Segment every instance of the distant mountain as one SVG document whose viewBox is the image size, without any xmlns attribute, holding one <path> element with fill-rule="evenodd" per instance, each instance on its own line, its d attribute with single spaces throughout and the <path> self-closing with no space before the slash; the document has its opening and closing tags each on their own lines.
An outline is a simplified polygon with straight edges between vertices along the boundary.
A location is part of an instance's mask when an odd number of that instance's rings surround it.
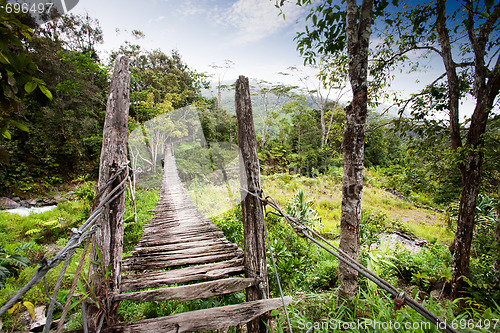
<svg viewBox="0 0 500 333">
<path fill-rule="evenodd" d="M 263 118 L 265 107 L 261 96 L 254 93 L 257 86 L 257 82 L 251 80 L 250 83 L 252 105 L 254 116 L 254 120 L 257 133 L 261 131 L 263 123 Z M 223 108 L 233 115 L 236 115 L 234 96 L 235 96 L 234 87 L 234 81 L 224 81 L 222 85 L 223 87 L 221 94 L 221 104 Z M 397 108 L 386 105 L 382 105 L 372 110 L 376 113 L 388 118 L 399 117 Z M 290 101 L 291 99 L 283 98 L 276 104 L 277 98 L 273 95 L 269 96 L 268 104 L 279 110 L 286 102 Z M 216 83 L 212 83 L 212 87 L 201 92 L 203 96 L 211 98 L 217 97 Z M 316 106 L 312 98 L 307 97 L 307 103 L 310 108 L 315 108 Z M 341 101 L 340 104 L 347 104 L 347 101 Z"/>
</svg>

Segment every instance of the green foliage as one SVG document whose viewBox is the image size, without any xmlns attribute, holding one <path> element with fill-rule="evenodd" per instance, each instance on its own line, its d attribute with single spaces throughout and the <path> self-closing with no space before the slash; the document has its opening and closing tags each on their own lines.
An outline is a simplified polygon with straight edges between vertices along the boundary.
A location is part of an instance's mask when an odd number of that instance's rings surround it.
<svg viewBox="0 0 500 333">
<path fill-rule="evenodd" d="M 17 276 L 20 268 L 27 267 L 31 263 L 29 259 L 24 256 L 25 253 L 33 243 L 27 243 L 20 245 L 13 243 L 9 243 L 4 245 L 0 245 L 0 289 L 4 287 L 7 278 L 11 276 Z"/>
<path fill-rule="evenodd" d="M 32 59 L 31 54 L 25 43 L 31 38 L 33 31 L 26 23 L 27 17 L 20 17 L 13 12 L 9 13 L 6 10 L 7 1 L 1 0 L 0 3 L 0 106 L 0 134 L 2 138 L 11 139 L 11 134 L 7 129 L 10 124 L 22 131 L 28 131 L 27 125 L 13 119 L 18 110 L 19 102 L 26 94 L 30 94 L 38 87 L 43 94 L 50 99 L 52 99 L 52 94 L 47 88 L 45 83 L 38 77 L 40 71 Z"/>
<path fill-rule="evenodd" d="M 123 252 L 125 253 L 132 250 L 134 246 L 138 243 L 140 238 L 142 235 L 142 231 L 143 225 L 152 218 L 151 210 L 155 208 L 160 194 L 155 190 L 144 190 L 140 189 L 135 192 L 135 196 L 137 209 L 137 222 L 134 221 L 132 202 L 130 198 L 126 202 L 124 237 L 123 243 L 124 245 Z"/>
<path fill-rule="evenodd" d="M 438 245 L 433 245 L 416 253 L 413 253 L 407 250 L 401 250 L 396 252 L 394 262 L 397 267 L 397 275 L 407 283 L 411 283 L 420 287 L 429 292 L 434 285 L 439 282 L 449 282 L 451 279 L 451 256 L 449 251 L 446 246 Z"/>
<path fill-rule="evenodd" d="M 236 244 L 243 249 L 243 223 L 242 216 L 241 205 L 237 205 L 234 209 L 229 211 L 221 216 L 217 216 L 212 218 L 212 222 L 222 231 L 223 231 L 226 238 L 232 243 Z"/>
<path fill-rule="evenodd" d="M 82 177 L 83 182 L 74 189 L 74 193 L 75 197 L 86 202 L 90 202 L 95 198 L 96 194 L 96 183 L 91 181 L 89 182 L 88 183 L 85 179 L 88 177 Z"/>
<path fill-rule="evenodd" d="M 472 257 L 480 255 L 485 255 L 498 258 L 498 245 L 495 241 L 495 233 L 497 213 L 497 198 L 492 197 L 484 194 L 479 194 L 476 208 L 475 225 L 475 230 L 472 242 Z M 458 217 L 459 202 L 454 202 L 449 205 L 446 211 L 446 220 L 448 228 L 452 231 L 455 231 Z"/>
<path fill-rule="evenodd" d="M 298 219 L 303 223 L 310 226 L 318 228 L 318 229 L 322 227 L 321 222 L 321 218 L 316 210 L 312 207 L 314 203 L 306 200 L 303 190 L 299 190 L 295 196 L 288 203 L 286 210 L 289 215 Z"/>
<path fill-rule="evenodd" d="M 470 263 L 470 267 L 471 277 L 464 280 L 467 282 L 466 290 L 477 303 L 493 306 L 492 300 L 500 298 L 500 287 L 498 282 L 500 277 L 500 273 L 495 271 L 494 267 L 494 263 L 499 257 L 499 245 L 495 239 L 495 235 L 497 212 L 497 198 L 491 197 L 483 194 L 479 194 L 476 208 L 475 225 L 475 231 L 473 235 Z M 447 227 L 452 230 L 456 230 L 459 204 L 456 202 L 450 204 L 446 212 Z"/>
</svg>

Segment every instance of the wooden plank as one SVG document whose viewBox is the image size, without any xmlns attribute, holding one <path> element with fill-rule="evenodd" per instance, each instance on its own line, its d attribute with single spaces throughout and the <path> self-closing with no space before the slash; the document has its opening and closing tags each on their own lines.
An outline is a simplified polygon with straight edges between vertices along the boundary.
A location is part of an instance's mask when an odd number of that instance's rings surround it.
<svg viewBox="0 0 500 333">
<path fill-rule="evenodd" d="M 171 315 L 166 317 L 149 319 L 133 322 L 128 322 L 113 326 L 102 331 L 105 333 L 128 333 L 151 332 L 156 333 L 160 332 L 165 333 L 197 332 L 223 329 L 233 326 L 242 325 L 267 312 L 283 306 L 282 298 L 273 298 L 220 307 L 193 311 Z M 285 296 L 283 302 L 287 305 L 291 304 L 292 300 L 290 296 Z"/>
<path fill-rule="evenodd" d="M 129 251 L 129 254 L 133 254 L 145 252 L 158 252 L 176 250 L 181 250 L 189 248 L 198 247 L 202 247 L 215 244 L 224 245 L 233 245 L 226 240 L 228 239 L 219 238 L 215 238 L 217 239 L 212 239 L 199 241 L 195 241 L 177 244 L 159 245 L 143 247 L 136 247 L 133 251 Z"/>
<path fill-rule="evenodd" d="M 231 260 L 189 267 L 166 271 L 148 272 L 137 274 L 127 274 L 122 277 L 121 292 L 150 288 L 160 287 L 160 286 L 197 281 L 204 281 L 220 279 L 243 272 L 243 258 L 239 258 Z"/>
<path fill-rule="evenodd" d="M 156 240 L 144 241 L 140 240 L 139 246 L 144 247 L 149 246 L 156 246 L 172 244 L 189 242 L 193 242 L 201 240 L 209 240 L 215 238 L 223 239 L 224 237 L 223 232 L 212 232 L 214 233 L 199 235 L 183 235 L 179 236 L 160 239 Z"/>
<path fill-rule="evenodd" d="M 185 226 L 177 228 L 178 227 L 169 228 L 165 228 L 164 232 L 149 235 L 141 237 L 141 240 L 156 239 L 161 238 L 166 236 L 170 237 L 173 235 L 187 235 L 206 234 L 213 233 L 217 232 L 217 228 L 214 226 L 200 226 L 194 225 L 196 226 Z"/>
<path fill-rule="evenodd" d="M 181 251 L 178 253 L 155 253 L 148 255 L 127 257 L 122 260 L 122 264 L 127 266 L 136 264 L 145 263 L 149 263 L 153 262 L 155 263 L 181 260 L 193 258 L 198 258 L 210 256 L 211 257 L 221 255 L 219 256 L 233 255 L 234 257 L 238 256 L 242 256 L 242 251 L 239 252 L 234 249 L 215 249 L 208 251 L 195 251 L 195 249 L 190 249 L 185 251 Z"/>
<path fill-rule="evenodd" d="M 170 255 L 190 255 L 203 253 L 207 253 L 217 251 L 232 251 L 233 253 L 237 252 L 238 247 L 233 244 L 216 243 L 213 243 L 202 246 L 190 246 L 185 248 L 181 248 L 169 247 L 170 248 L 160 247 L 145 248 L 141 251 L 134 252 L 133 257 L 136 258 L 152 257 Z"/>
<path fill-rule="evenodd" d="M 155 231 L 149 235 L 144 235 L 143 237 L 144 239 L 158 237 L 162 235 L 167 235 L 185 233 L 193 233 L 208 232 L 217 231 L 217 228 L 213 225 L 208 224 L 204 225 L 195 224 L 177 225 L 160 227 L 153 229 Z"/>
<path fill-rule="evenodd" d="M 126 269 L 133 270 L 160 269 L 188 265 L 202 264 L 221 261 L 232 259 L 237 257 L 241 255 L 233 253 L 229 253 L 225 254 L 211 255 L 204 256 L 179 259 L 173 260 L 169 259 L 163 260 L 157 259 L 154 261 L 134 262 L 129 265 L 124 261 L 124 268 Z"/>
<path fill-rule="evenodd" d="M 184 301 L 207 298 L 220 295 L 235 293 L 254 285 L 256 280 L 249 278 L 230 278 L 226 279 L 213 281 L 183 286 L 166 288 L 121 294 L 115 296 L 114 300 L 117 301 L 128 300 L 142 302 L 146 302 L 172 300 L 180 300 Z"/>
<path fill-rule="evenodd" d="M 163 280 L 161 276 L 158 278 L 144 278 L 136 280 L 130 279 L 122 281 L 121 290 L 124 292 L 141 290 L 151 288 L 156 288 L 174 284 L 193 282 L 197 282 L 214 280 L 226 278 L 244 273 L 244 266 L 240 266 L 231 267 L 205 272 L 207 273 L 199 273 L 190 275 L 171 277 L 173 278 L 167 277 Z"/>
</svg>

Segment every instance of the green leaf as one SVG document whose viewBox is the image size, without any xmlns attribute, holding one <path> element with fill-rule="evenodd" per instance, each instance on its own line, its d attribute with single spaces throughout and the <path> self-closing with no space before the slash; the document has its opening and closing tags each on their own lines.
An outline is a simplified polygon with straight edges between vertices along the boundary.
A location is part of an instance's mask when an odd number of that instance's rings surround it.
<svg viewBox="0 0 500 333">
<path fill-rule="evenodd" d="M 0 62 L 6 64 L 10 64 L 10 62 L 8 58 L 1 52 L 0 53 Z"/>
<path fill-rule="evenodd" d="M 273 309 L 270 314 L 272 317 L 279 315 L 279 313 L 280 313 L 278 309 Z"/>
<path fill-rule="evenodd" d="M 5 130 L 2 134 L 3 137 L 9 140 L 11 139 L 11 135 L 9 131 L 7 130 Z"/>
<path fill-rule="evenodd" d="M 32 320 L 35 320 L 35 313 L 34 308 L 35 310 L 33 303 L 32 303 L 28 301 L 24 301 L 23 304 L 24 305 L 31 316 Z"/>
<path fill-rule="evenodd" d="M 8 314 L 12 315 L 16 310 L 20 308 L 21 304 L 20 302 L 19 302 L 15 304 L 8 310 Z"/>
<path fill-rule="evenodd" d="M 41 85 L 39 84 L 38 86 L 42 93 L 51 100 L 53 99 L 53 98 L 52 94 L 49 89 L 47 89 L 45 85 Z"/>
<path fill-rule="evenodd" d="M 38 84 L 32 81 L 28 81 L 24 86 L 25 91 L 29 94 L 30 93 L 34 91 L 38 85 Z"/>
</svg>

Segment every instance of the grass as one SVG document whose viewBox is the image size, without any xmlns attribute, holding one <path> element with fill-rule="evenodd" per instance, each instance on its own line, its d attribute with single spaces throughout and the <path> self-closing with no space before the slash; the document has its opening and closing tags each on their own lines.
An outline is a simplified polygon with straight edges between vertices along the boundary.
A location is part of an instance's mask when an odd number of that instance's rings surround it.
<svg viewBox="0 0 500 333">
<path fill-rule="evenodd" d="M 338 234 L 341 214 L 341 180 L 336 177 L 321 176 L 315 179 L 284 174 L 277 174 L 262 177 L 262 186 L 267 195 L 274 197 L 282 207 L 286 207 L 286 203 L 301 188 L 306 194 L 307 199 L 315 202 L 314 207 L 322 218 L 323 227 L 322 232 Z M 407 230 L 416 236 L 433 243 L 437 241 L 450 245 L 455 236 L 446 228 L 443 214 L 423 209 L 417 209 L 407 202 L 396 198 L 378 186 L 372 178 L 364 188 L 362 198 L 362 210 L 379 212 L 386 215 L 389 220 L 388 224 L 392 222 L 406 226 Z"/>
<path fill-rule="evenodd" d="M 13 294 L 26 284 L 38 268 L 38 263 L 53 256 L 57 251 L 65 245 L 70 234 L 69 228 L 78 228 L 88 217 L 89 200 L 71 200 L 58 205 L 56 209 L 42 213 L 27 216 L 5 213 L 0 213 L 0 245 L 32 243 L 29 250 L 22 254 L 31 260 L 32 265 L 26 268 L 18 270 L 17 274 L 8 278 L 5 284 L 5 288 L 0 289 L 0 304 L 4 304 Z M 124 244 L 124 253 L 132 248 L 138 241 L 142 233 L 142 227 L 153 215 L 148 211 L 154 209 L 158 200 L 158 191 L 140 190 L 136 192 L 138 221 L 134 222 L 131 200 L 126 200 Z M 64 277 L 57 301 L 64 303 L 83 250 L 83 244 L 73 256 Z M 36 306 L 48 305 L 48 301 L 43 283 L 39 283 L 24 295 L 22 299 L 29 301 Z M 46 274 L 47 288 L 52 291 L 58 277 L 61 265 Z M 76 307 L 70 314 L 74 314 L 70 326 L 74 328 L 81 326 L 81 317 L 78 313 L 80 307 Z M 14 319 L 11 315 L 5 314 L 0 318 L 4 329 L 10 329 Z M 54 315 L 56 320 L 60 315 L 60 311 L 57 307 Z M 82 296 L 85 292 L 80 286 L 77 292 Z M 75 297 L 72 302 L 77 303 L 82 299 Z M 89 256 L 87 252 L 86 262 L 88 268 Z M 24 329 L 18 322 L 17 329 Z"/>
<path fill-rule="evenodd" d="M 309 323 L 344 322 L 368 319 L 403 323 L 423 322 L 422 317 L 410 309 L 404 308 L 396 312 L 390 299 L 379 290 L 368 288 L 365 280 L 360 280 L 360 294 L 351 306 L 338 305 L 335 293 L 337 285 L 337 262 L 332 256 L 295 235 L 281 219 L 268 217 L 268 226 L 279 269 L 287 294 L 291 294 L 295 300 L 290 309 L 293 319 L 292 324 L 296 330 Z M 446 228 L 442 214 L 415 208 L 407 202 L 397 199 L 383 190 L 377 181 L 376 174 L 370 174 L 366 177 L 362 203 L 364 223 L 379 228 L 402 229 L 437 245 L 429 251 L 416 255 L 410 253 L 397 255 L 399 270 L 383 264 L 394 252 L 381 259 L 378 268 L 384 278 L 396 282 L 400 278 L 415 284 L 410 291 L 417 291 L 421 288 L 428 289 L 437 281 L 448 278 L 449 272 L 440 268 L 448 265 L 447 246 L 454 237 Z M 79 226 L 86 218 L 88 201 L 82 200 L 63 203 L 55 210 L 26 217 L 0 213 L 0 244 L 34 242 L 27 256 L 35 262 L 52 253 L 65 244 L 69 228 Z M 322 218 L 322 232 L 334 238 L 339 232 L 341 197 L 341 179 L 338 175 L 309 178 L 283 174 L 262 177 L 262 186 L 266 193 L 276 199 L 282 208 L 286 208 L 288 201 L 300 190 L 304 191 L 307 200 L 313 200 L 314 207 Z M 242 245 L 241 214 L 233 208 L 235 199 L 239 197 L 236 183 L 230 192 L 225 186 L 200 186 L 196 184 L 189 188 L 189 194 L 207 216 L 218 215 L 213 221 L 226 233 L 229 239 Z M 237 295 L 190 302 L 154 302 L 150 303 L 124 302 L 120 307 L 120 320 L 137 320 L 208 307 L 239 303 L 245 297 L 241 293 Z M 130 200 L 126 200 L 124 253 L 132 249 L 141 237 L 143 224 L 153 217 L 149 210 L 154 208 L 158 199 L 158 191 L 139 190 L 136 194 L 138 218 L 135 223 L 132 213 Z M 425 301 L 430 310 L 451 320 L 458 318 L 479 319 L 488 317 L 497 318 L 499 310 L 482 307 L 481 311 L 457 312 L 456 307 L 447 301 L 436 302 L 431 297 Z M 19 271 L 19 275 L 8 279 L 6 287 L 0 290 L 0 303 L 5 302 L 8 297 L 25 283 L 36 270 L 36 265 Z M 37 306 L 48 303 L 42 283 L 31 290 L 24 298 Z M 76 263 L 81 253 L 80 248 L 73 259 L 61 289 L 61 298 L 67 292 L 76 268 Z M 47 278 L 49 288 L 53 287 L 59 273 L 57 269 L 50 272 Z M 71 328 L 78 328 L 82 319 L 77 313 L 71 323 Z M 279 315 L 274 327 L 286 327 L 283 316 Z M 12 322 L 11 317 L 4 315 L 1 319 L 7 329 Z M 277 296 L 275 283 L 270 280 L 273 297 Z M 365 249 L 362 253 L 362 261 L 366 262 L 369 250 Z M 432 327 L 430 330 L 413 330 L 417 332 L 436 332 Z M 380 332 L 384 330 L 367 329 L 357 331 Z M 273 273 L 270 269 L 269 276 L 273 280 Z M 329 331 L 319 327 L 317 331 Z"/>
</svg>

